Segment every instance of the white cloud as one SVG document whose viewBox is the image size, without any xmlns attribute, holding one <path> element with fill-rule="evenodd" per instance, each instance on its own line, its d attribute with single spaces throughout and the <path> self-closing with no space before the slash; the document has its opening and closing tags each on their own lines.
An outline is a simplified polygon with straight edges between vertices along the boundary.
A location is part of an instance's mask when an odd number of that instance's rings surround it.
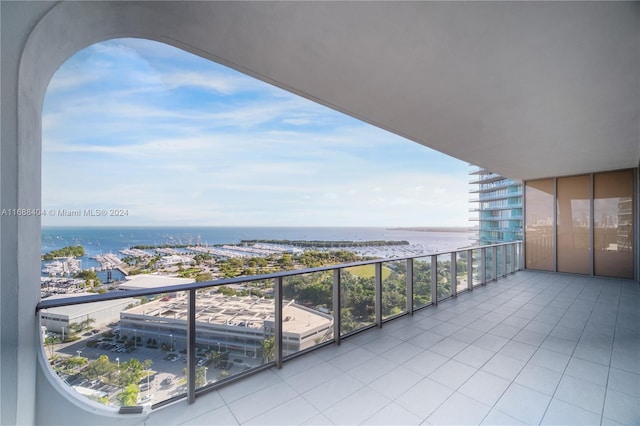
<svg viewBox="0 0 640 426">
<path fill-rule="evenodd" d="M 188 56 L 147 41 L 125 40 L 92 47 L 88 55 L 80 56 L 54 76 L 43 114 L 43 208 L 127 208 L 129 217 L 106 219 L 85 218 L 85 224 L 141 225 L 150 224 L 201 225 L 335 225 L 354 226 L 465 225 L 467 221 L 468 176 L 464 165 L 392 134 L 339 115 L 315 104 L 220 67 L 206 68 L 200 58 L 191 67 Z M 46 217 L 42 223 L 68 225 L 69 218 Z M 85 79 L 73 80 L 74 72 L 95 68 Z M 104 79 L 104 87 L 93 87 L 97 79 Z M 137 51 L 148 45 L 151 51 Z"/>
<path fill-rule="evenodd" d="M 167 73 L 162 75 L 162 81 L 167 88 L 172 90 L 187 87 L 213 91 L 222 94 L 229 95 L 246 90 L 246 85 L 248 78 L 244 77 L 241 78 L 227 75 L 190 71 L 184 71 L 182 72 Z"/>
</svg>

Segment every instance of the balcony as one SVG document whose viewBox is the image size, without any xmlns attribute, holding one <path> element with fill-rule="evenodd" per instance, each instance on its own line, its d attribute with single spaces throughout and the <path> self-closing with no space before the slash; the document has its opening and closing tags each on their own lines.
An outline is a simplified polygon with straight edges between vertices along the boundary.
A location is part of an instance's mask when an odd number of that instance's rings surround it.
<svg viewBox="0 0 640 426">
<path fill-rule="evenodd" d="M 152 412 L 146 424 L 421 424 L 425 421 L 434 424 L 634 424 L 640 420 L 640 362 L 637 355 L 640 350 L 640 291 L 636 282 L 529 271 L 522 271 L 497 282 L 478 287 L 449 301 L 348 338 L 339 345 L 333 345 L 287 362 L 282 369 L 273 368 L 203 396 L 192 407 L 183 401 Z"/>
<path fill-rule="evenodd" d="M 634 281 L 520 271 L 520 242 L 413 258 L 371 261 L 276 274 L 272 277 L 275 294 L 274 315 L 275 359 L 247 371 L 214 383 L 197 383 L 194 359 L 201 318 L 180 337 L 187 344 L 186 368 L 189 372 L 184 393 L 155 404 L 144 424 L 420 424 L 426 421 L 433 424 L 570 424 L 636 423 L 640 418 L 640 361 L 637 356 L 640 349 L 640 289 Z M 282 285 L 292 277 L 328 272 L 333 276 L 334 334 L 305 350 L 284 352 L 285 311 Z M 348 329 L 340 325 L 346 321 L 343 273 L 366 265 L 374 270 L 372 305 L 376 306 L 370 318 Z M 388 267 L 397 268 L 405 264 L 406 299 L 395 315 L 388 315 L 382 301 L 390 288 L 383 272 Z M 185 313 L 187 317 L 203 313 L 199 299 L 195 298 Z M 456 277 L 457 285 L 445 289 L 439 276 Z M 212 282 L 189 287 L 188 293 L 212 287 Z M 262 277 L 239 277 L 236 281 L 266 280 Z M 41 312 L 50 307 L 58 302 L 41 303 Z M 432 272 L 425 275 L 418 270 L 429 265 Z M 417 294 L 429 299 L 415 304 Z M 176 344 L 177 335 L 172 335 L 171 348 Z"/>
</svg>

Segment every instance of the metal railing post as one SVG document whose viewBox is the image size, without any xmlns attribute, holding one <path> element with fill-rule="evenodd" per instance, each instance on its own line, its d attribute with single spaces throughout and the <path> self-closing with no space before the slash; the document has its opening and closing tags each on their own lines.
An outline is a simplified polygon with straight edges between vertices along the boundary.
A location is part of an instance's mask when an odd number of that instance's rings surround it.
<svg viewBox="0 0 640 426">
<path fill-rule="evenodd" d="M 498 262 L 497 255 L 497 246 L 493 246 L 492 249 L 492 269 L 493 267 L 492 281 L 496 281 L 498 277 L 498 273 L 497 266 Z"/>
<path fill-rule="evenodd" d="M 275 306 L 274 319 L 275 323 L 274 338 L 274 356 L 275 365 L 278 369 L 282 369 L 283 347 L 283 310 L 282 289 L 283 277 L 278 277 L 274 279 Z"/>
<path fill-rule="evenodd" d="M 189 405 L 195 402 L 196 374 L 196 358 L 195 354 L 196 336 L 196 290 L 192 289 L 188 291 L 187 334 L 187 401 Z"/>
<path fill-rule="evenodd" d="M 431 255 L 431 279 L 430 286 L 432 303 L 436 306 L 438 302 L 437 297 L 437 255 Z"/>
<path fill-rule="evenodd" d="M 340 268 L 338 268 L 333 270 L 333 305 L 334 321 L 333 326 L 334 342 L 338 345 L 340 345 L 341 321 L 341 299 L 340 276 Z"/>
<path fill-rule="evenodd" d="M 375 270 L 375 311 L 376 323 L 378 327 L 382 327 L 382 262 L 378 262 L 374 264 Z"/>
<path fill-rule="evenodd" d="M 408 314 L 412 316 L 414 312 L 413 295 L 413 259 L 411 258 L 406 260 L 406 309 Z"/>
<path fill-rule="evenodd" d="M 518 271 L 519 271 L 525 268 L 524 259 L 524 251 L 522 248 L 524 244 L 523 244 L 521 240 L 518 244 Z"/>
<path fill-rule="evenodd" d="M 471 250 L 467 250 L 467 289 L 470 291 L 474 290 L 473 289 L 473 251 Z"/>
<path fill-rule="evenodd" d="M 486 283 L 486 248 L 482 246 L 481 251 L 481 269 L 480 273 L 481 281 L 481 285 L 485 285 Z"/>
<path fill-rule="evenodd" d="M 452 252 L 451 255 L 451 259 L 450 274 L 451 282 L 450 295 L 454 298 L 457 294 L 457 256 L 456 252 Z"/>
<path fill-rule="evenodd" d="M 501 277 L 506 277 L 508 273 L 507 268 L 507 252 L 508 246 L 504 245 L 503 247 L 502 245 L 503 264 L 502 273 Z"/>
</svg>

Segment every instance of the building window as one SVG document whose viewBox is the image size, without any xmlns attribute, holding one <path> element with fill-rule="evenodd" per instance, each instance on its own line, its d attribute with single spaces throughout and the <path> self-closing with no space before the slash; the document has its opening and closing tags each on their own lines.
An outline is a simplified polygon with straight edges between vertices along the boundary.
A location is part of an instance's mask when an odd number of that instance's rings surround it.
<svg viewBox="0 0 640 426">
<path fill-rule="evenodd" d="M 525 239 L 526 261 L 526 268 L 551 271 L 555 271 L 554 222 L 554 211 L 553 204 L 555 196 L 554 179 L 546 179 L 526 183 L 525 195 L 526 217 Z"/>
<path fill-rule="evenodd" d="M 598 174 L 594 176 L 594 267 L 596 275 L 624 278 L 633 278 L 633 172 L 629 170 Z"/>
</svg>

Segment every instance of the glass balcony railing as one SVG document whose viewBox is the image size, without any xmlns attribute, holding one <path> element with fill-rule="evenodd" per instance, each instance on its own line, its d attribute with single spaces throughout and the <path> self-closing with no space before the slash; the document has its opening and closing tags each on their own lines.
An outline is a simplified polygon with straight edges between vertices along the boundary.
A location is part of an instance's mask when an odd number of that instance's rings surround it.
<svg viewBox="0 0 640 426">
<path fill-rule="evenodd" d="M 43 351 L 60 381 L 84 396 L 114 408 L 147 405 L 154 408 L 182 398 L 194 403 L 196 396 L 272 366 L 281 368 L 284 361 L 367 329 L 437 303 L 521 269 L 522 242 L 514 242 L 462 250 L 389 260 L 382 259 L 206 282 L 163 287 L 150 290 L 115 291 L 109 293 L 45 299 L 36 306 L 42 330 Z"/>
</svg>

